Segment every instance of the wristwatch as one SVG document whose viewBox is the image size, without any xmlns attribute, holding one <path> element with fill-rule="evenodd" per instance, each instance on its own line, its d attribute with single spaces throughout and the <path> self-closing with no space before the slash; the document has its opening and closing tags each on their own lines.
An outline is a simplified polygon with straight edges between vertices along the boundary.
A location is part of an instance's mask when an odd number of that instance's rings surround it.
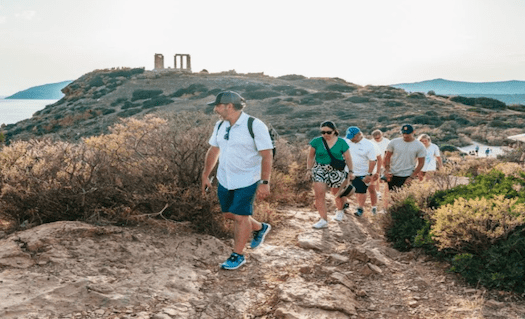
<svg viewBox="0 0 525 319">
<path fill-rule="evenodd" d="M 261 180 L 260 179 L 259 184 L 269 184 L 269 181 L 267 180 Z"/>
<path fill-rule="evenodd" d="M 373 176 L 373 173 L 369 173 L 366 175 L 370 176 Z"/>
</svg>

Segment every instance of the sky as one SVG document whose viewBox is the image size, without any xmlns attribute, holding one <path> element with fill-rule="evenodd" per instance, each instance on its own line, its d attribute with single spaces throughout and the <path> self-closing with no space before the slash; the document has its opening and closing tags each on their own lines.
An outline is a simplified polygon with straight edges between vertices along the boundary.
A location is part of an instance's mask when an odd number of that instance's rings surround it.
<svg viewBox="0 0 525 319">
<path fill-rule="evenodd" d="M 197 72 L 203 69 L 213 72 L 235 70 L 239 73 L 263 72 L 270 76 L 297 74 L 309 77 L 337 77 L 359 85 L 385 85 L 429 80 L 439 78 L 458 81 L 479 82 L 525 80 L 525 0 L 322 0 L 267 0 L 263 1 L 211 0 L 0 0 L 0 96 L 6 96 L 34 86 L 76 79 L 94 70 L 116 67 L 145 67 L 147 71 L 154 68 L 154 54 L 164 54 L 165 67 L 173 67 L 173 56 L 178 53 L 191 55 L 192 71 Z"/>
</svg>

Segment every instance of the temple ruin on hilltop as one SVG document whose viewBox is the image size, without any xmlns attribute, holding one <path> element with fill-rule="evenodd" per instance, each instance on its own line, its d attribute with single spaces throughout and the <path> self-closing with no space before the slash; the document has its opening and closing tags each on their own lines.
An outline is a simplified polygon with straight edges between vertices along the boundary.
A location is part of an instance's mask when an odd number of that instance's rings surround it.
<svg viewBox="0 0 525 319">
<path fill-rule="evenodd" d="M 191 72 L 191 58 L 189 54 L 175 54 L 174 59 L 174 67 L 172 70 L 180 71 L 185 72 Z M 156 53 L 154 57 L 154 70 L 157 71 L 164 70 L 164 56 L 161 54 Z"/>
</svg>

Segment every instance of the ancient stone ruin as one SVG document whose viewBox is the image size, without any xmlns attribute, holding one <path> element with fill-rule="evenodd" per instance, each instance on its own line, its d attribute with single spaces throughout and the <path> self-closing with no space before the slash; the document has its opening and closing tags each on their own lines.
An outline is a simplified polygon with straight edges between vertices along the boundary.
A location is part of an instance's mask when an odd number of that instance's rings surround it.
<svg viewBox="0 0 525 319">
<path fill-rule="evenodd" d="M 175 54 L 174 59 L 174 70 L 178 71 L 187 72 L 191 72 L 191 56 L 188 54 Z M 154 57 L 154 70 L 158 71 L 163 70 L 164 70 L 164 56 L 161 54 L 156 53 Z"/>
<path fill-rule="evenodd" d="M 155 54 L 154 61 L 154 68 L 155 70 L 159 70 L 164 69 L 164 56 L 161 54 Z"/>
<path fill-rule="evenodd" d="M 191 72 L 191 58 L 189 54 L 175 54 L 174 59 L 174 68 L 179 70 L 183 70 Z M 184 68 L 184 58 L 186 62 Z M 180 64 L 177 62 L 180 61 Z M 180 67 L 177 66 L 181 65 L 180 66 Z"/>
</svg>

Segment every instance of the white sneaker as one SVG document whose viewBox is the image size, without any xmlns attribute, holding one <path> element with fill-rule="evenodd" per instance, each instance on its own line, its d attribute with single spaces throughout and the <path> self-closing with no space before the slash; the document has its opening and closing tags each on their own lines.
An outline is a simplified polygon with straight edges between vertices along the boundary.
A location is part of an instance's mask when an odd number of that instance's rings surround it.
<svg viewBox="0 0 525 319">
<path fill-rule="evenodd" d="M 335 221 L 342 221 L 344 217 L 344 211 L 342 210 L 341 211 L 337 211 L 336 214 L 336 216 L 332 219 Z"/>
<path fill-rule="evenodd" d="M 326 228 L 328 226 L 328 222 L 324 219 L 321 218 L 317 223 L 315 223 L 312 227 L 317 229 Z"/>
</svg>

